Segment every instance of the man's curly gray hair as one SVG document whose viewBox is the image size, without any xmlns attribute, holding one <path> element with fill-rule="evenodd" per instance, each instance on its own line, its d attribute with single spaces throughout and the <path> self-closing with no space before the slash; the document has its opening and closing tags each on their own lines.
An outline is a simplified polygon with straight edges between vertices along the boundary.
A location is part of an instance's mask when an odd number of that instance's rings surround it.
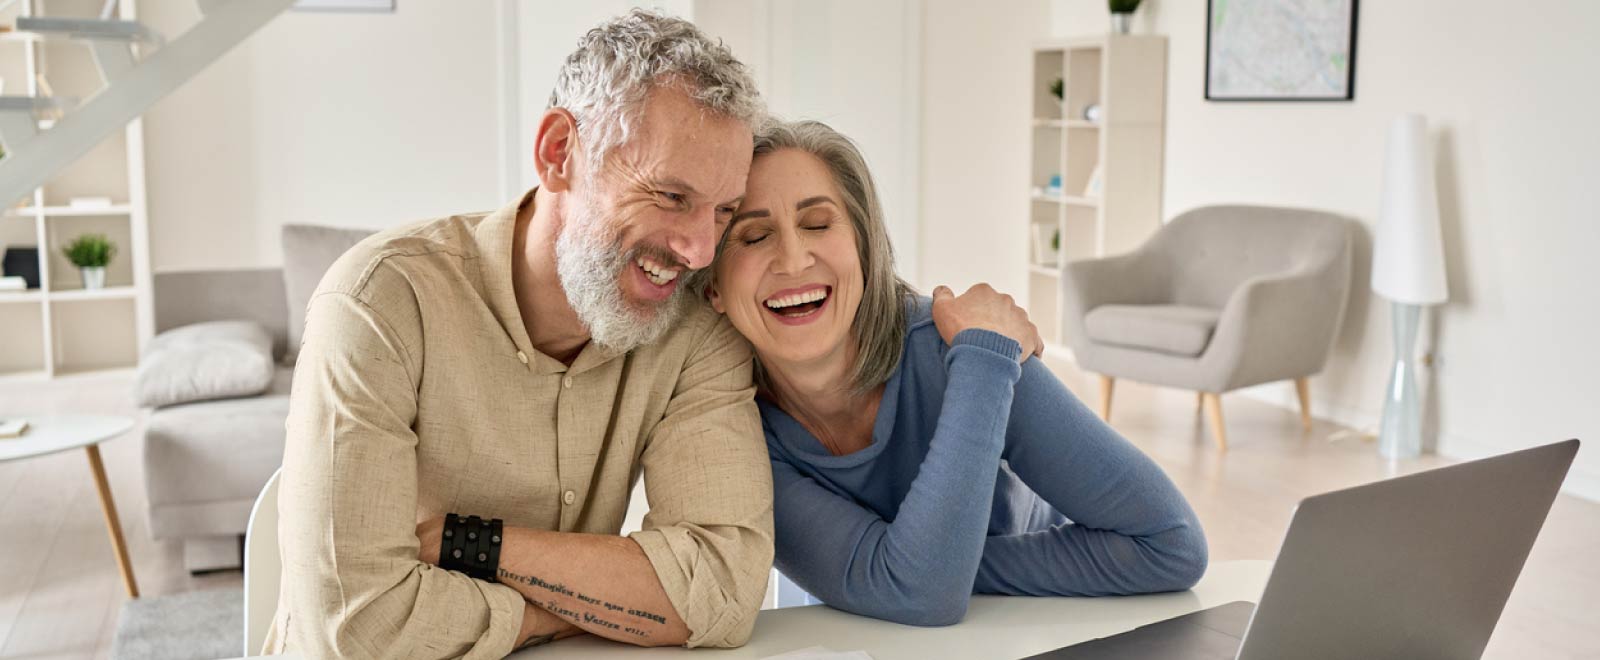
<svg viewBox="0 0 1600 660">
<path fill-rule="evenodd" d="M 648 91 L 657 86 L 673 84 L 705 108 L 757 129 L 765 117 L 765 107 L 748 69 L 722 43 L 713 41 L 688 21 L 637 8 L 590 30 L 579 40 L 578 47 L 562 64 L 549 106 L 565 108 L 577 119 L 579 137 L 586 155 L 596 168 L 610 150 L 623 142 L 633 132 Z"/>
</svg>

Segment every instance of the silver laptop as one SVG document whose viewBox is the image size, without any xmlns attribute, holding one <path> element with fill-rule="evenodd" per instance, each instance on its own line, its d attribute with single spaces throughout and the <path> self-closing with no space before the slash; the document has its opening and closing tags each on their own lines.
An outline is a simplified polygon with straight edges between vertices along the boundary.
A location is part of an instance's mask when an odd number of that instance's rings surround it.
<svg viewBox="0 0 1600 660">
<path fill-rule="evenodd" d="M 1310 497 L 1299 503 L 1259 605 L 1236 602 L 1149 625 L 1127 632 L 1031 657 L 1042 660 L 1138 658 L 1273 660 L 1284 659 L 1480 658 L 1580 444 L 1570 440 Z"/>
</svg>

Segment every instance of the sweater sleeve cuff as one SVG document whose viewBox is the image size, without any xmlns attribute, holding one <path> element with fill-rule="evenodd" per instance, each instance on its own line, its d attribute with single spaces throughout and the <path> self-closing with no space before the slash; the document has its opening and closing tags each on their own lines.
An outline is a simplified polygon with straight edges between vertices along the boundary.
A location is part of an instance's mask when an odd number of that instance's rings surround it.
<svg viewBox="0 0 1600 660">
<path fill-rule="evenodd" d="M 1021 353 L 1021 347 L 1019 342 L 999 333 L 988 330 L 973 328 L 964 330 L 956 335 L 952 343 L 952 349 L 963 346 L 968 346 L 984 349 L 1000 355 L 1012 361 L 1016 361 Z"/>
</svg>

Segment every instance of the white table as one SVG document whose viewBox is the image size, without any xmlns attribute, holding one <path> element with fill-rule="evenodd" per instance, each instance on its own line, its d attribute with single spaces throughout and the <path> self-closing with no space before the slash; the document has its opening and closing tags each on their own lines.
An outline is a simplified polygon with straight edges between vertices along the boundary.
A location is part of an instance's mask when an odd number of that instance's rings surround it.
<svg viewBox="0 0 1600 660">
<path fill-rule="evenodd" d="M 121 527 L 98 448 L 99 443 L 119 436 L 134 427 L 134 420 L 125 417 L 90 415 L 30 416 L 21 415 L 28 423 L 28 429 L 18 438 L 0 438 L 0 462 L 18 460 L 81 448 L 86 451 L 92 476 L 96 486 L 105 520 L 125 587 L 130 597 L 138 598 L 138 590 L 127 552 Z"/>
<path fill-rule="evenodd" d="M 587 635 L 512 654 L 516 660 L 537 660 L 541 658 L 639 660 L 674 658 L 681 660 L 754 660 L 820 645 L 834 651 L 865 650 L 875 660 L 972 659 L 999 660 L 1022 658 L 1077 643 L 1120 633 L 1151 623 L 1235 601 L 1258 602 L 1273 564 L 1266 560 L 1213 562 L 1204 578 L 1191 591 L 1126 597 L 1082 598 L 1047 598 L 974 596 L 965 619 L 955 626 L 936 628 L 906 626 L 849 614 L 820 605 L 761 611 L 749 644 L 737 649 L 637 648 Z M 291 653 L 275 658 L 299 658 Z"/>
<path fill-rule="evenodd" d="M 510 656 L 522 660 L 545 658 L 576 660 L 600 658 L 634 660 L 665 658 L 716 660 L 755 660 L 813 646 L 823 646 L 834 651 L 866 650 L 874 660 L 975 659 L 1016 659 L 1123 632 L 1157 621 L 1235 601 L 1258 602 L 1273 564 L 1267 560 L 1215 562 L 1192 591 L 1127 597 L 1081 598 L 1047 598 L 974 596 L 964 621 L 951 627 L 925 628 L 901 625 L 845 613 L 821 605 L 761 611 L 749 644 L 736 650 L 692 651 L 676 647 L 655 649 L 634 648 L 588 636 L 564 640 L 544 649 L 532 648 Z"/>
</svg>

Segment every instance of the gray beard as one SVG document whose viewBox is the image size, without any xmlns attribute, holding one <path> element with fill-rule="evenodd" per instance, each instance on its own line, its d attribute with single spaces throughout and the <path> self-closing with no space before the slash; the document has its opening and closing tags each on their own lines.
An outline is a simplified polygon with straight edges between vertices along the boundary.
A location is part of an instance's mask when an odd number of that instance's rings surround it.
<svg viewBox="0 0 1600 660">
<path fill-rule="evenodd" d="M 623 251 L 619 236 L 586 206 L 574 205 L 557 237 L 556 254 L 558 276 L 569 304 L 589 332 L 591 340 L 607 348 L 624 352 L 655 341 L 676 324 L 685 309 L 688 299 L 683 281 L 690 273 L 679 273 L 677 289 L 661 303 L 632 303 L 623 294 L 621 279 L 635 260 L 635 251 Z"/>
</svg>

